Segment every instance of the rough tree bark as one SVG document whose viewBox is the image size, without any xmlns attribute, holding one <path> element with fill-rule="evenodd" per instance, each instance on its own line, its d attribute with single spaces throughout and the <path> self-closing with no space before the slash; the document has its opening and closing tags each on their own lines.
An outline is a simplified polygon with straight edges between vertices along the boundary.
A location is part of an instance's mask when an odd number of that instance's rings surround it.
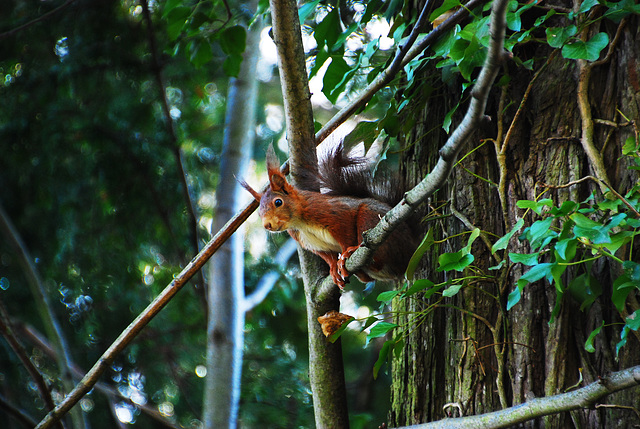
<svg viewBox="0 0 640 429">
<path fill-rule="evenodd" d="M 555 287 L 539 281 L 525 287 L 521 301 L 507 312 L 504 305 L 523 270 L 517 265 L 490 281 L 481 281 L 460 291 L 449 303 L 457 308 L 440 307 L 429 313 L 423 324 L 410 332 L 400 357 L 393 361 L 391 426 L 400 426 L 442 419 L 447 415 L 469 415 L 502 409 L 534 398 L 559 394 L 579 382 L 581 368 L 585 385 L 608 373 L 639 364 L 640 345 L 634 336 L 615 360 L 615 346 L 620 337 L 620 316 L 609 300 L 613 280 L 618 275 L 607 262 L 594 264 L 604 293 L 588 311 L 583 311 L 566 293 L 561 310 L 554 324 L 547 323 L 556 301 Z M 489 140 L 457 166 L 449 182 L 432 198 L 427 210 L 439 215 L 425 225 L 435 231 L 436 239 L 454 235 L 475 226 L 500 236 L 505 234 L 525 212 L 515 205 L 521 199 L 535 200 L 542 184 L 561 185 L 588 175 L 599 174 L 599 168 L 591 163 L 581 142 L 583 132 L 578 89 L 585 90 L 592 117 L 611 122 L 595 122 L 594 139 L 613 189 L 624 191 L 638 181 L 638 174 L 628 169 L 627 160 L 620 159 L 622 146 L 634 128 L 610 126 L 625 121 L 616 109 L 637 124 L 640 119 L 640 84 L 637 77 L 640 37 L 637 16 L 632 16 L 623 28 L 614 54 L 606 64 L 593 67 L 588 85 L 579 86 L 579 64 L 543 49 L 530 52 L 530 57 L 550 58 L 547 64 L 541 59 L 530 73 L 510 63 L 503 69 L 512 79 L 506 89 L 494 88 L 488 111 L 493 124 L 480 131 L 468 145 L 467 152 L 491 138 L 499 141 L 498 151 Z M 406 151 L 405 175 L 416 182 L 430 170 L 446 137 L 441 128 L 444 116 L 460 97 L 449 88 L 442 88 L 424 108 Z M 524 427 L 631 427 L 637 423 L 637 415 L 628 409 L 599 407 L 560 414 L 524 423 Z M 459 250 L 465 243 L 451 239 L 442 246 L 434 246 L 425 256 L 423 276 L 437 282 L 446 278 L 435 270 L 439 253 Z M 552 190 L 548 195 L 557 205 L 565 201 L 584 201 L 598 186 L 593 181 L 587 181 L 572 187 Z M 408 322 L 411 313 L 424 310 L 433 300 L 402 300 L 395 308 L 399 324 Z M 640 388 L 633 388 L 608 396 L 608 403 L 640 408 Z M 497 264 L 486 244 L 478 240 L 474 246 L 475 264 L 484 271 Z M 606 325 L 592 355 L 583 350 L 589 333 L 604 321 Z M 531 252 L 527 245 L 513 239 L 509 251 Z M 507 134 L 522 101 L 528 96 L 511 131 Z M 428 69 L 421 78 L 429 79 L 438 74 Z M 613 40 L 614 25 L 606 29 Z"/>
<path fill-rule="evenodd" d="M 349 428 L 341 344 L 340 341 L 329 343 L 324 336 L 317 319 L 330 310 L 338 310 L 340 293 L 337 287 L 332 288 L 330 293 L 319 297 L 317 291 L 328 272 L 326 265 L 318 257 L 299 248 L 299 254 L 304 283 L 307 312 L 309 347 L 309 376 L 313 398 L 316 428 Z M 279 73 L 282 87 L 286 122 L 287 140 L 289 144 L 291 175 L 295 184 L 303 170 L 312 170 L 317 168 L 313 119 L 301 33 L 296 2 L 291 0 L 270 0 L 273 28 L 273 37 L 277 48 Z"/>
</svg>

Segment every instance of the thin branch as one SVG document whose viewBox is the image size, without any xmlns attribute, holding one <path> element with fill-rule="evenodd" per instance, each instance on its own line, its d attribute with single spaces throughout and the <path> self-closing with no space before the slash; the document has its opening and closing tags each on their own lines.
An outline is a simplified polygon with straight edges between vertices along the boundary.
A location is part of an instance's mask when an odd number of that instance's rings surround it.
<svg viewBox="0 0 640 429">
<path fill-rule="evenodd" d="M 554 189 L 560 189 L 570 187 L 583 182 L 587 180 L 591 180 L 595 182 L 603 189 L 612 193 L 619 199 L 635 214 L 637 218 L 640 218 L 640 214 L 623 196 L 607 183 L 600 179 L 593 176 L 589 175 L 579 179 L 567 183 L 563 185 L 551 185 L 540 182 L 537 183 L 543 187 Z"/>
<path fill-rule="evenodd" d="M 103 354 L 85 376 L 57 407 L 43 418 L 36 427 L 40 429 L 48 428 L 65 414 L 93 387 L 100 377 L 111 365 L 116 356 L 125 349 L 138 334 L 164 307 L 175 295 L 203 266 L 208 260 L 248 217 L 257 207 L 258 203 L 254 199 L 245 210 L 230 220 L 205 246 L 180 273 L 175 276 L 173 280 L 119 336 Z"/>
<path fill-rule="evenodd" d="M 2 409 L 10 416 L 14 418 L 23 425 L 28 428 L 32 428 L 36 423 L 36 421 L 22 410 L 10 403 L 4 396 L 0 395 L 0 409 Z"/>
<path fill-rule="evenodd" d="M 15 335 L 9 316 L 3 302 L 0 299 L 0 331 L 33 380 L 36 385 L 45 405 L 48 410 L 52 410 L 55 406 L 48 386 L 42 375 L 31 361 L 24 347 L 20 341 Z M 62 424 L 57 425 L 61 428 Z"/>
<path fill-rule="evenodd" d="M 508 428 L 536 418 L 582 408 L 591 408 L 599 400 L 612 393 L 640 385 L 640 366 L 635 366 L 601 378 L 597 381 L 577 390 L 544 398 L 537 398 L 504 410 L 480 415 L 460 418 L 445 419 L 431 423 L 407 426 L 406 429 L 436 429 L 445 428 L 449 429 L 476 428 Z"/>
<path fill-rule="evenodd" d="M 133 402 L 130 397 L 124 396 L 117 388 L 98 381 L 93 388 L 106 396 L 126 402 L 140 409 L 140 411 L 156 421 L 161 426 L 171 429 L 178 429 L 179 427 L 171 422 L 164 416 L 151 404 L 138 404 Z M 16 322 L 16 330 L 20 332 L 23 338 L 30 343 L 41 350 L 52 359 L 56 359 L 57 353 L 48 341 L 37 331 L 33 328 L 22 323 Z M 70 369 L 79 380 L 86 373 L 73 363 Z M 29 427 L 34 427 L 38 422 L 33 422 Z"/>
<path fill-rule="evenodd" d="M 19 32 L 28 28 L 51 17 L 69 6 L 77 0 L 67 0 L 67 2 L 35 19 L 6 32 L 0 34 L 0 41 L 6 38 L 13 36 Z"/>
<path fill-rule="evenodd" d="M 10 245 L 12 246 L 22 265 L 39 314 L 43 321 L 46 327 L 48 335 L 57 348 L 58 354 L 57 365 L 63 385 L 66 390 L 71 390 L 74 381 L 71 377 L 69 371 L 71 364 L 71 355 L 70 348 L 63 333 L 62 328 L 56 317 L 48 297 L 47 291 L 33 262 L 34 261 L 20 235 L 2 206 L 0 204 L 0 230 L 5 236 Z M 81 427 L 82 421 L 80 414 L 73 416 L 73 420 Z"/>
</svg>

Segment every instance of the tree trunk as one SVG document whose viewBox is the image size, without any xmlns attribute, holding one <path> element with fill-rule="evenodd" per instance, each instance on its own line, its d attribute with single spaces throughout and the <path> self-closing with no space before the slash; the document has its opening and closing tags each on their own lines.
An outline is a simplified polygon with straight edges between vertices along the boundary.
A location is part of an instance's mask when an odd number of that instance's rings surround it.
<svg viewBox="0 0 640 429">
<path fill-rule="evenodd" d="M 640 363 L 640 343 L 631 336 L 616 361 L 615 354 L 623 319 L 610 302 L 612 283 L 619 274 L 611 263 L 596 261 L 593 270 L 602 287 L 602 296 L 583 312 L 567 292 L 554 323 L 548 323 L 556 302 L 556 289 L 544 280 L 526 285 L 520 301 L 507 312 L 505 300 L 527 268 L 515 263 L 508 269 L 488 270 L 498 264 L 488 245 L 478 239 L 473 246 L 474 266 L 495 277 L 467 283 L 456 296 L 442 300 L 405 339 L 401 356 L 393 360 L 391 425 L 400 426 L 442 419 L 447 416 L 471 415 L 502 409 L 537 397 L 553 395 L 597 380 L 599 376 Z M 504 70 L 512 78 L 505 90 L 495 86 L 486 112 L 493 121 L 469 141 L 466 151 L 482 146 L 459 163 L 447 184 L 431 200 L 426 210 L 433 216 L 424 226 L 434 231 L 436 241 L 476 227 L 501 237 L 526 213 L 516 205 L 518 200 L 537 200 L 544 189 L 540 184 L 563 185 L 588 175 L 600 175 L 582 146 L 583 121 L 578 104 L 579 63 L 555 54 L 546 66 L 538 61 L 530 73 L 508 62 Z M 616 110 L 635 123 L 640 119 L 640 86 L 637 75 L 640 40 L 637 15 L 632 17 L 624 28 L 611 62 L 593 68 L 587 91 L 592 118 L 621 123 L 626 122 Z M 436 83 L 442 89 L 428 101 L 407 144 L 405 174 L 414 184 L 430 170 L 446 137 L 441 128 L 445 115 L 461 96 Z M 603 159 L 610 185 L 623 194 L 638 181 L 638 172 L 629 169 L 629 159 L 620 159 L 626 138 L 635 133 L 632 126 L 595 125 L 594 142 Z M 637 414 L 620 408 L 594 408 L 556 415 L 527 423 L 525 427 L 630 427 L 637 423 Z M 439 254 L 457 251 L 466 244 L 465 236 L 435 245 L 424 255 L 422 276 L 438 283 L 446 280 L 444 273 L 436 272 Z M 557 207 L 565 201 L 581 202 L 600 187 L 592 180 L 568 187 L 550 190 L 545 194 Z M 397 324 L 417 324 L 413 316 L 441 298 L 402 300 L 395 306 Z M 634 388 L 609 396 L 609 403 L 639 408 L 640 389 Z M 603 321 L 605 325 L 595 345 L 595 353 L 585 352 L 585 340 Z M 531 254 L 528 242 L 517 240 L 517 233 L 507 250 Z M 566 285 L 579 268 L 570 267 L 564 275 Z M 549 58 L 552 52 L 539 49 L 530 56 Z M 421 78 L 431 80 L 436 68 L 426 71 Z M 525 226 L 539 218 L 530 213 L 525 218 Z M 544 67 L 527 94 L 527 89 L 540 67 Z M 499 157 L 500 144 L 508 145 Z M 506 133 L 517 115 L 512 132 Z M 608 29 L 611 41 L 616 29 Z M 528 98 L 517 112 L 526 93 Z"/>
<path fill-rule="evenodd" d="M 212 258 L 209 264 L 208 287 L 208 300 L 209 310 L 207 340 L 207 372 L 203 411 L 204 428 L 237 428 L 242 360 L 242 351 L 244 343 L 244 237 L 241 229 L 235 232 Z M 242 189 L 237 180 L 246 170 L 252 149 L 255 133 L 258 82 L 254 71 L 260 55 L 259 47 L 260 25 L 255 28 L 247 32 L 247 48 L 244 54 L 239 76 L 232 79 L 228 96 L 220 180 L 216 190 L 216 212 L 213 224 L 213 231 L 219 231 L 230 218 L 241 209 L 240 200 Z"/>
</svg>

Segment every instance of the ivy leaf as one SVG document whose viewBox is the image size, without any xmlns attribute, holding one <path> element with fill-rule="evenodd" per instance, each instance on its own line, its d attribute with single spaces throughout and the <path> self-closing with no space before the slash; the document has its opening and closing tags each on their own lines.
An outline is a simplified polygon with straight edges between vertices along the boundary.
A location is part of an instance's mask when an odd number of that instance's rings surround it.
<svg viewBox="0 0 640 429">
<path fill-rule="evenodd" d="M 620 350 L 626 343 L 628 334 L 630 330 L 637 331 L 640 327 L 640 310 L 636 310 L 636 311 L 625 319 L 626 322 L 622 330 L 621 335 L 621 341 L 617 344 L 616 349 L 616 356 L 618 356 Z"/>
<path fill-rule="evenodd" d="M 516 304 L 520 301 L 521 297 L 521 288 L 518 286 L 508 296 L 506 309 L 508 311 Z"/>
<path fill-rule="evenodd" d="M 538 260 L 539 252 L 528 254 L 521 254 L 513 252 L 509 252 L 509 258 L 512 262 L 517 263 L 522 263 L 523 265 L 532 266 L 538 264 Z"/>
<path fill-rule="evenodd" d="M 407 279 L 412 280 L 418 265 L 424 254 L 434 243 L 433 231 L 431 227 L 427 232 L 421 243 L 416 250 L 412 256 L 410 260 L 406 271 L 406 275 Z"/>
<path fill-rule="evenodd" d="M 509 241 L 513 235 L 521 229 L 524 224 L 524 219 L 521 218 L 517 221 L 512 230 L 502 237 L 493 245 L 491 251 L 494 255 L 496 251 L 505 249 L 507 246 Z"/>
<path fill-rule="evenodd" d="M 382 292 L 378 295 L 377 300 L 378 301 L 383 303 L 388 304 L 399 294 L 400 294 L 400 290 L 391 290 L 393 291 L 388 291 Z"/>
<path fill-rule="evenodd" d="M 547 38 L 547 42 L 551 47 L 555 48 L 559 48 L 565 44 L 569 38 L 573 37 L 577 32 L 577 28 L 574 24 L 566 27 L 550 27 L 545 30 Z"/>
<path fill-rule="evenodd" d="M 593 36 L 590 40 L 586 42 L 579 40 L 573 42 L 562 47 L 562 54 L 564 58 L 571 59 L 584 59 L 590 61 L 596 61 L 599 57 L 601 51 L 609 44 L 609 37 L 607 33 L 602 32 Z"/>
<path fill-rule="evenodd" d="M 640 4 L 636 4 L 636 0 L 623 0 L 615 3 L 611 2 L 604 3 L 608 6 L 608 9 L 603 16 L 617 23 L 618 22 L 625 17 L 631 14 L 640 14 Z"/>
<path fill-rule="evenodd" d="M 531 209 L 539 215 L 542 213 L 542 209 L 546 206 L 553 207 L 553 201 L 550 199 L 543 199 L 538 201 L 522 200 L 517 201 L 516 205 L 520 208 L 525 209 Z"/>
<path fill-rule="evenodd" d="M 432 288 L 425 294 L 425 299 L 427 299 L 440 288 L 433 287 L 434 283 L 427 279 L 419 279 L 414 282 L 411 286 L 404 294 L 406 296 L 410 296 L 428 288 Z"/>
<path fill-rule="evenodd" d="M 378 358 L 374 364 L 373 373 L 374 379 L 376 379 L 378 375 L 379 371 L 384 363 L 390 358 L 391 358 L 391 354 L 393 350 L 393 346 L 395 345 L 394 339 L 385 341 L 379 353 Z"/>
<path fill-rule="evenodd" d="M 474 256 L 461 250 L 457 252 L 451 253 L 445 253 L 440 255 L 438 259 L 439 265 L 436 271 L 440 272 L 443 271 L 449 271 L 453 270 L 461 272 L 475 260 Z"/>
<path fill-rule="evenodd" d="M 604 320 L 599 327 L 593 330 L 587 339 L 585 343 L 585 350 L 588 352 L 593 353 L 595 352 L 595 348 L 593 344 L 595 337 L 599 334 L 601 330 L 604 326 Z"/>
<path fill-rule="evenodd" d="M 391 331 L 398 327 L 398 325 L 393 323 L 381 321 L 372 327 L 371 328 L 369 333 L 367 336 L 367 343 L 372 339 L 382 337 L 389 333 Z"/>
<path fill-rule="evenodd" d="M 612 297 L 612 301 L 618 310 L 618 311 L 622 311 L 624 308 L 626 299 L 630 292 L 635 288 L 639 288 L 639 283 L 631 279 L 627 274 L 623 274 L 614 281 L 613 286 Z"/>
<path fill-rule="evenodd" d="M 459 285 L 453 285 L 443 291 L 442 295 L 446 297 L 451 297 L 455 295 L 459 292 L 463 285 L 461 284 L 457 284 Z"/>
<path fill-rule="evenodd" d="M 593 7 L 599 4 L 598 0 L 584 0 L 580 6 L 578 13 L 585 13 L 589 11 Z"/>
<path fill-rule="evenodd" d="M 552 267 L 556 265 L 555 263 L 541 263 L 534 266 L 528 271 L 520 277 L 518 281 L 518 285 L 522 284 L 531 283 L 539 280 L 543 278 L 551 279 L 552 275 L 551 271 Z"/>
</svg>

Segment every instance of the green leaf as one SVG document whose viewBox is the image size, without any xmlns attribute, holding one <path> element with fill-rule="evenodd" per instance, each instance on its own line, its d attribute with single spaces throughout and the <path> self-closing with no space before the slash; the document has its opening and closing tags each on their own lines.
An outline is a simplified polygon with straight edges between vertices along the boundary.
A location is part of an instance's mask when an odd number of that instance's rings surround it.
<svg viewBox="0 0 640 429">
<path fill-rule="evenodd" d="M 547 38 L 547 42 L 551 47 L 555 48 L 559 48 L 565 44 L 570 37 L 574 36 L 577 32 L 577 28 L 574 24 L 566 27 L 550 27 L 545 30 Z"/>
<path fill-rule="evenodd" d="M 320 2 L 320 0 L 314 0 L 312 1 L 304 4 L 299 7 L 298 12 L 299 20 L 301 25 L 303 25 L 308 16 L 314 12 L 315 12 L 317 6 Z"/>
<path fill-rule="evenodd" d="M 512 230 L 502 237 L 493 245 L 491 251 L 494 255 L 496 251 L 505 249 L 508 245 L 508 243 L 512 236 L 521 229 L 524 224 L 524 219 L 521 218 L 517 221 Z"/>
<path fill-rule="evenodd" d="M 372 339 L 382 337 L 391 331 L 398 327 L 398 325 L 393 323 L 381 321 L 380 322 L 371 327 L 369 334 L 367 336 L 367 342 Z"/>
<path fill-rule="evenodd" d="M 463 285 L 461 284 L 457 284 L 459 285 L 453 285 L 443 291 L 442 295 L 446 297 L 451 297 L 455 295 L 459 292 Z"/>
<path fill-rule="evenodd" d="M 530 254 L 521 254 L 513 252 L 509 252 L 509 258 L 512 262 L 517 263 L 521 263 L 528 266 L 532 266 L 538 264 L 538 260 L 539 252 L 534 253 Z"/>
<path fill-rule="evenodd" d="M 637 282 L 638 287 L 640 287 L 640 264 L 632 261 L 623 261 L 622 265 L 625 275 L 629 277 L 631 281 Z"/>
<path fill-rule="evenodd" d="M 636 310 L 636 311 L 625 319 L 625 324 L 622 330 L 621 335 L 621 341 L 617 343 L 616 350 L 616 356 L 618 356 L 620 350 L 626 343 L 628 334 L 631 330 L 636 331 L 640 328 L 640 310 Z"/>
<path fill-rule="evenodd" d="M 612 297 L 612 301 L 620 313 L 624 309 L 626 300 L 627 297 L 632 290 L 639 287 L 639 282 L 632 280 L 627 274 L 623 274 L 614 281 L 613 286 Z"/>
<path fill-rule="evenodd" d="M 626 156 L 635 153 L 638 149 L 638 143 L 633 135 L 630 135 L 625 141 L 625 142 L 622 148 L 622 154 Z"/>
<path fill-rule="evenodd" d="M 239 73 L 241 64 L 243 59 L 242 55 L 237 54 L 233 54 L 228 56 L 225 60 L 223 64 L 223 70 L 227 76 L 233 77 L 237 77 Z"/>
<path fill-rule="evenodd" d="M 438 259 L 439 267 L 435 270 L 439 272 L 444 271 L 449 271 L 453 270 L 461 272 L 474 261 L 474 256 L 462 250 L 457 252 L 451 253 L 445 253 L 440 255 Z"/>
<path fill-rule="evenodd" d="M 406 275 L 407 279 L 412 280 L 418 265 L 424 254 L 434 243 L 433 231 L 430 227 L 422 241 L 412 256 L 410 260 L 406 271 Z"/>
<path fill-rule="evenodd" d="M 210 44 L 205 40 L 196 42 L 193 49 L 191 53 L 190 60 L 197 69 L 208 63 L 212 60 L 213 56 Z M 240 55 L 240 61 L 242 58 Z M 239 64 L 238 69 L 239 71 Z"/>
<path fill-rule="evenodd" d="M 550 229 L 552 223 L 554 219 L 553 217 L 548 217 L 548 218 L 534 222 L 526 231 L 526 237 L 530 242 L 532 250 L 535 250 L 542 247 L 548 243 L 553 237 L 557 236 L 556 232 Z"/>
<path fill-rule="evenodd" d="M 395 340 L 388 340 L 384 342 L 384 343 L 380 351 L 378 358 L 374 364 L 373 373 L 374 379 L 376 379 L 378 375 L 379 371 L 384 363 L 391 358 L 391 354 L 393 350 L 395 344 Z"/>
<path fill-rule="evenodd" d="M 521 290 L 519 286 L 518 286 L 508 295 L 507 304 L 507 308 L 506 306 L 507 311 L 508 311 L 521 300 Z"/>
<path fill-rule="evenodd" d="M 580 6 L 578 13 L 585 13 L 589 11 L 593 7 L 598 5 L 599 4 L 598 0 L 584 0 Z"/>
<path fill-rule="evenodd" d="M 531 209 L 539 215 L 542 213 L 542 209 L 546 206 L 553 207 L 553 201 L 550 199 L 543 199 L 538 201 L 522 200 L 517 201 L 516 205 L 520 208 L 527 209 Z"/>
<path fill-rule="evenodd" d="M 623 0 L 615 3 L 611 2 L 604 3 L 610 8 L 604 13 L 603 16 L 617 23 L 618 22 L 625 17 L 631 14 L 640 14 L 640 5 L 634 0 Z"/>
<path fill-rule="evenodd" d="M 577 238 L 573 237 L 564 239 L 558 241 L 555 246 L 555 250 L 560 258 L 564 261 L 572 260 L 575 256 L 578 243 Z"/>
<path fill-rule="evenodd" d="M 585 350 L 588 352 L 593 353 L 595 352 L 595 348 L 593 344 L 595 337 L 599 334 L 601 330 L 604 326 L 604 320 L 599 327 L 593 330 L 587 339 L 585 343 Z"/>
<path fill-rule="evenodd" d="M 333 49 L 335 44 L 342 33 L 342 32 L 338 8 L 333 8 L 322 20 L 316 27 L 314 34 L 315 39 L 319 50 L 326 46 L 330 53 Z"/>
<path fill-rule="evenodd" d="M 519 284 L 521 280 L 525 280 L 530 283 L 537 281 L 543 278 L 547 278 L 549 281 L 552 277 L 551 272 L 552 267 L 557 264 L 551 263 L 541 263 L 534 266 L 528 271 L 520 277 Z"/>
<path fill-rule="evenodd" d="M 441 6 L 437 8 L 430 14 L 429 19 L 432 22 L 438 17 L 444 13 L 448 11 L 461 5 L 460 1 L 458 0 L 444 0 L 444 1 Z"/>
<path fill-rule="evenodd" d="M 181 33 L 184 26 L 185 26 L 187 18 L 191 15 L 191 8 L 182 6 L 173 8 L 166 14 L 167 26 L 167 34 L 170 40 L 171 41 L 175 41 Z"/>
<path fill-rule="evenodd" d="M 219 42 L 223 52 L 229 55 L 238 55 L 244 53 L 246 46 L 246 32 L 245 28 L 239 25 L 226 28 L 220 35 Z"/>
<path fill-rule="evenodd" d="M 427 292 L 427 296 L 424 297 L 427 299 L 440 288 L 434 288 L 434 283 L 427 279 L 419 279 L 414 282 L 404 294 L 406 296 L 410 296 L 428 288 L 432 288 L 430 290 L 431 293 Z"/>
<path fill-rule="evenodd" d="M 377 301 L 382 302 L 386 304 L 390 303 L 399 293 L 400 295 L 400 290 L 391 290 L 393 291 L 388 291 L 382 292 L 378 295 L 377 300 Z"/>
<path fill-rule="evenodd" d="M 583 273 L 572 280 L 569 284 L 568 289 L 573 297 L 580 305 L 580 310 L 583 311 L 588 310 L 589 308 L 602 293 L 602 288 L 599 282 L 592 276 L 587 273 Z"/>
<path fill-rule="evenodd" d="M 590 61 L 596 61 L 599 57 L 601 51 L 609 44 L 609 37 L 607 33 L 602 32 L 593 36 L 590 40 L 586 42 L 578 40 L 566 45 L 564 45 L 561 52 L 563 56 L 568 59 L 582 59 Z"/>
<path fill-rule="evenodd" d="M 326 71 L 323 80 L 323 87 L 322 92 L 334 105 L 336 102 L 338 97 L 342 91 L 344 81 L 345 77 L 353 74 L 356 69 L 351 69 L 342 56 L 334 57 L 331 58 L 331 62 Z"/>
</svg>

